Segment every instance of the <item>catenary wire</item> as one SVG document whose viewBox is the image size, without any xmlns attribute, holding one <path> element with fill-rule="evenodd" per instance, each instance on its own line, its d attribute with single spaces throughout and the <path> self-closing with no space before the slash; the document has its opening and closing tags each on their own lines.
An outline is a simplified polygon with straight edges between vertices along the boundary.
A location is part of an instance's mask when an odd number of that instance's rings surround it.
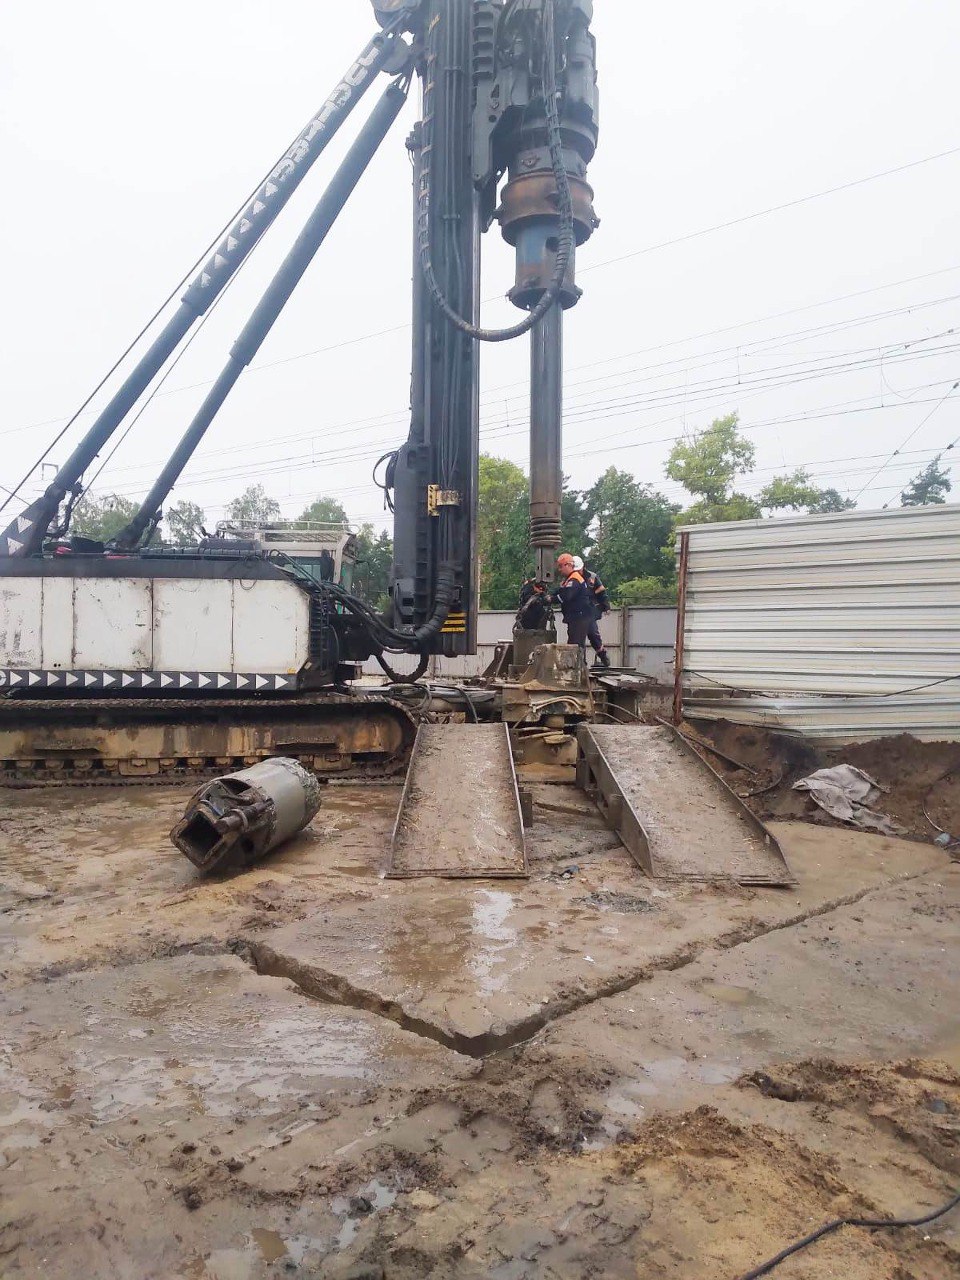
<svg viewBox="0 0 960 1280">
<path fill-rule="evenodd" d="M 197 473 L 190 483 L 194 484 L 243 479 L 252 475 L 276 474 L 295 466 L 320 466 L 362 461 L 368 458 L 373 450 L 390 441 L 374 441 L 354 443 L 330 449 L 263 460 L 252 466 L 244 464 Z M 850 412 L 893 411 L 933 402 L 923 398 L 891 405 L 882 403 L 864 405 L 858 401 L 841 401 L 804 414 L 779 416 L 756 423 L 741 424 L 741 428 L 747 431 L 819 418 L 846 415 L 820 412 L 823 410 L 846 409 Z M 605 443 L 625 434 L 640 433 L 639 428 L 605 437 L 591 436 L 591 443 L 603 445 L 599 448 L 569 450 L 570 456 L 587 456 L 608 450 L 612 452 L 655 444 L 672 443 L 687 437 L 685 433 L 659 437 L 635 438 L 620 446 Z M 500 439 L 525 435 L 525 426 L 519 425 L 508 430 L 487 432 L 487 437 Z M 129 493 L 145 491 L 143 482 L 135 482 L 131 485 L 118 486 L 118 492 Z M 644 425 L 643 431 L 649 431 L 668 423 L 683 421 L 679 416 Z M 623 410 L 612 414 L 594 414 L 589 420 L 591 424 L 613 417 L 623 417 Z M 944 380 L 922 385 L 917 390 L 943 385 Z"/>
<path fill-rule="evenodd" d="M 622 255 L 596 263 L 580 269 L 580 275 L 614 265 L 706 235 L 747 223 L 773 214 L 801 206 L 812 201 L 833 195 L 943 159 L 960 154 L 960 147 L 955 147 L 901 165 L 804 196 L 732 219 Z"/>
<path fill-rule="evenodd" d="M 758 324 L 764 323 L 911 284 L 960 270 L 960 263 L 929 272 L 829 298 L 691 335 L 578 366 L 571 366 L 570 372 L 585 368 L 593 369 L 605 364 L 615 363 L 635 355 L 640 355 L 732 332 Z M 410 329 L 410 324 L 406 323 L 344 340 L 334 344 L 251 366 L 249 372 L 265 371 L 291 363 L 335 352 L 347 347 Z M 0 431 L 0 436 L 21 433 L 56 423 L 64 419 L 55 417 Z M 213 383 L 211 378 L 169 389 L 163 395 L 174 395 L 186 391 L 205 388 Z M 490 389 L 489 394 L 517 386 L 525 385 L 524 380 L 517 380 Z M 356 422 L 372 421 L 385 415 L 374 415 L 370 418 L 352 420 Z"/>
<path fill-rule="evenodd" d="M 856 401 L 840 401 L 837 406 L 822 406 L 820 410 L 800 415 L 788 415 L 750 424 L 741 424 L 741 429 L 749 432 L 806 421 L 845 416 L 867 412 L 898 410 L 931 401 L 917 400 L 895 405 L 868 404 L 858 406 Z M 308 460 L 295 457 L 276 462 L 270 467 L 262 465 L 254 469 L 246 468 L 197 476 L 191 483 L 196 486 L 240 480 L 250 476 L 262 476 L 280 473 Z M 685 438 L 682 433 L 665 436 L 632 441 L 626 445 L 571 451 L 569 456 L 588 456 L 593 453 L 614 452 L 651 445 L 675 443 Z M 349 446 L 348 449 L 315 456 L 315 465 L 334 465 L 362 461 L 369 457 L 368 447 Z M 147 491 L 142 484 L 118 487 L 118 496 L 134 496 Z M 352 492 L 367 492 L 369 486 L 359 485 L 328 491 L 330 496 Z M 794 467 L 819 464 L 813 460 L 782 465 Z M 292 494 L 287 497 L 305 496 L 316 491 L 315 487 L 300 494 Z M 521 427 L 511 434 L 522 434 Z M 681 421 L 677 418 L 664 421 Z M 781 469 L 773 466 L 770 470 Z"/>
<path fill-rule="evenodd" d="M 956 380 L 935 406 L 931 409 L 908 435 L 901 446 L 890 454 L 886 461 L 881 465 L 856 496 L 857 501 L 866 490 L 870 488 L 873 482 L 899 453 L 904 446 L 929 422 L 947 400 L 960 385 L 960 380 Z"/>
<path fill-rule="evenodd" d="M 649 401 L 651 407 L 668 403 L 670 395 L 685 400 L 688 405 L 705 393 L 711 399 L 730 390 L 741 397 L 755 388 L 790 380 L 786 374 L 795 369 L 811 376 L 825 376 L 847 372 L 846 366 L 828 363 L 848 357 L 859 357 L 858 366 L 872 369 L 882 357 L 887 366 L 917 358 L 925 358 L 928 353 L 917 350 L 921 343 L 932 341 L 933 337 L 922 337 L 886 344 L 884 349 L 893 349 L 890 355 L 879 356 L 877 347 L 873 346 L 832 353 L 818 368 L 804 369 L 816 363 L 812 357 L 755 372 L 733 381 L 733 375 L 650 390 L 639 395 L 609 400 L 587 399 L 586 395 L 567 397 L 564 415 L 565 425 L 586 416 L 595 421 L 599 409 L 612 408 L 634 409 Z M 269 448 L 279 444 L 316 439 L 316 434 L 296 433 L 255 447 Z M 350 430 L 351 422 L 326 428 L 340 437 L 366 435 L 364 428 Z M 399 430 L 408 414 L 398 410 L 395 416 L 385 416 L 377 425 L 385 427 L 395 424 Z M 635 386 L 645 381 L 656 381 L 666 376 L 652 372 L 666 365 L 647 366 L 648 376 L 622 385 Z M 157 464 L 154 460 L 121 467 L 117 471 L 149 470 Z M 488 405 L 491 415 L 481 427 L 491 427 L 493 407 L 497 402 L 494 398 L 492 405 Z M 495 424 L 486 434 L 492 438 L 502 433 Z M 929 353 L 935 355 L 954 350 L 953 346 Z M 602 389 L 601 394 L 618 390 L 615 386 Z M 900 352 L 897 347 L 910 347 Z M 307 455 L 300 455 L 300 460 L 306 460 Z M 210 449 L 209 454 L 219 453 Z M 370 447 L 378 447 L 375 441 Z"/>
</svg>

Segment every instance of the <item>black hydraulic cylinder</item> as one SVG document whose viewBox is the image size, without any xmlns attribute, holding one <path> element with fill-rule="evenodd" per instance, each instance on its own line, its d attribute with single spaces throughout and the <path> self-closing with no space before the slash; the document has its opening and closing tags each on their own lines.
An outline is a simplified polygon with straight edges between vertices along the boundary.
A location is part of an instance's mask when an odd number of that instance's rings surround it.
<svg viewBox="0 0 960 1280">
<path fill-rule="evenodd" d="M 99 415 L 43 495 L 18 516 L 0 536 L 0 556 L 26 556 L 39 553 L 49 526 L 55 517 L 60 503 L 76 484 L 194 324 L 206 312 L 286 203 L 381 69 L 395 53 L 392 28 L 377 34 L 367 45 L 317 113 L 305 127 L 182 296 L 180 306 Z"/>
<path fill-rule="evenodd" d="M 406 101 L 406 88 L 397 81 L 387 88 L 358 135 L 285 260 L 264 293 L 234 345 L 227 362 L 137 513 L 112 544 L 121 551 L 135 548 L 155 521 L 159 510 L 245 367 L 251 362 L 311 262 Z"/>
<path fill-rule="evenodd" d="M 552 581 L 555 575 L 555 559 L 561 541 L 562 469 L 562 393 L 563 310 L 560 305 L 553 305 L 531 331 L 530 466 L 530 524 L 531 544 L 535 552 L 537 577 L 544 581 Z"/>
</svg>

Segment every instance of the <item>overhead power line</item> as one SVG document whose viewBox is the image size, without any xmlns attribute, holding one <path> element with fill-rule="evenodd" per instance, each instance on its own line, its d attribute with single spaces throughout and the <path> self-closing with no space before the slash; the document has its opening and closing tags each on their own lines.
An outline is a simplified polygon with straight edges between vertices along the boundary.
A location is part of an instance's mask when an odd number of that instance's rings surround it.
<svg viewBox="0 0 960 1280">
<path fill-rule="evenodd" d="M 310 456 L 297 455 L 269 461 L 254 467 L 242 466 L 194 476 L 190 483 L 195 488 L 212 484 L 223 484 L 285 473 L 295 469 L 299 471 L 314 467 L 338 467 L 353 462 L 369 460 L 374 449 L 382 446 L 378 443 L 360 446 L 347 445 Z M 857 402 L 843 401 L 836 405 L 827 405 L 813 413 L 777 417 L 751 424 L 742 424 L 741 429 L 749 433 L 773 427 L 866 412 L 897 410 L 929 402 L 920 400 L 894 405 L 869 404 L 856 407 Z M 569 452 L 569 457 L 583 457 L 601 453 L 612 453 L 642 446 L 674 443 L 685 438 L 684 434 L 675 433 L 663 437 L 634 440 L 622 446 L 605 446 L 589 449 L 575 449 Z M 101 490 L 127 497 L 135 497 L 146 492 L 147 486 L 142 483 Z M 503 433 L 504 437 L 525 435 L 525 427 L 518 427 Z M 334 496 L 342 490 L 323 484 L 324 491 Z M 651 424 L 651 429 L 681 419 L 675 418 Z M 350 486 L 350 491 L 368 491 L 368 486 Z"/>
<path fill-rule="evenodd" d="M 957 379 L 948 390 L 908 435 L 900 446 L 890 454 L 886 460 L 871 477 L 856 496 L 856 501 L 871 487 L 874 481 L 900 452 L 933 417 L 947 400 L 960 386 L 960 379 Z"/>
<path fill-rule="evenodd" d="M 732 395 L 740 402 L 756 395 L 829 377 L 842 376 L 875 368 L 878 359 L 875 354 L 868 360 L 852 360 L 811 369 L 803 362 L 755 379 L 746 379 L 739 382 L 716 380 L 690 386 L 679 385 L 624 399 L 600 400 L 569 408 L 564 414 L 565 428 L 583 422 L 592 425 L 610 419 L 683 404 L 687 409 L 730 400 Z M 236 478 L 252 474 L 268 474 L 294 466 L 342 463 L 359 460 L 395 443 L 395 439 L 381 437 L 325 448 L 261 459 L 253 464 L 231 465 L 193 473 L 191 483 Z M 947 348 L 927 353 L 908 352 L 887 361 L 887 366 L 960 353 L 960 345 L 954 344 Z M 525 418 L 514 425 L 495 426 L 483 432 L 485 441 L 523 434 L 527 429 Z M 606 437 L 591 436 L 591 443 L 601 443 L 638 430 L 630 427 L 627 433 L 614 433 Z"/>
<path fill-rule="evenodd" d="M 575 388 L 588 386 L 600 380 L 591 378 L 569 382 L 565 389 L 565 421 L 570 422 L 617 402 L 601 400 L 598 396 L 666 377 L 660 370 L 674 371 L 677 359 L 622 370 L 610 385 L 593 392 L 578 393 Z M 741 400 L 748 397 L 751 388 L 771 379 L 781 378 L 790 370 L 805 371 L 817 361 L 811 356 L 787 364 L 753 371 L 748 374 L 694 382 L 688 381 L 658 389 L 655 394 L 661 400 L 674 392 L 692 404 L 703 390 L 716 387 L 719 395 L 730 385 Z M 940 334 L 908 338 L 884 344 L 829 353 L 827 361 L 840 361 L 851 356 L 866 357 L 865 367 L 871 368 L 879 362 L 891 367 L 916 353 L 921 345 L 952 334 L 955 330 L 949 329 Z M 324 425 L 323 435 L 335 434 L 338 439 L 366 435 L 376 430 L 394 428 L 399 432 L 409 417 L 409 408 L 398 409 L 377 416 Z M 315 427 L 307 431 L 250 443 L 247 447 L 250 452 L 317 440 L 320 434 Z M 726 347 L 703 353 L 684 367 L 684 372 L 732 362 L 739 348 Z M 499 420 L 500 405 L 508 412 L 514 397 L 502 398 L 490 391 L 481 401 L 481 408 L 488 411 L 480 426 L 485 430 Z M 160 465 L 163 459 L 148 459 L 115 469 L 114 473 L 149 470 Z M 856 328 L 863 320 L 896 315 L 897 310 L 835 323 Z M 817 331 L 805 329 L 761 341 L 786 345 L 780 341 Z M 195 454 L 194 462 L 223 453 L 217 446 Z M 625 409 L 640 405 L 645 396 L 622 399 Z M 526 421 L 527 407 L 525 397 L 523 407 L 517 410 L 517 425 Z M 919 305 L 927 307 L 957 300 L 960 295 L 952 295 L 947 298 Z M 827 370 L 840 367 L 824 363 L 822 367 Z"/>
<path fill-rule="evenodd" d="M 827 188 L 718 223 L 581 268 L 582 273 L 598 270 L 693 240 L 697 238 L 750 222 L 917 168 L 924 165 L 960 154 L 960 147 L 955 147 L 888 169 Z M 139 334 L 44 451 L 40 461 L 47 457 L 51 451 L 154 323 L 182 285 L 182 280 L 157 310 Z M 404 324 L 336 344 L 326 350 L 338 349 L 356 342 L 409 328 Z M 272 362 L 276 365 L 307 357 L 313 352 Z M 12 493 L 16 493 L 36 467 L 36 463 Z M 10 500 L 8 496 L 0 506 L 1 511 Z"/>
<path fill-rule="evenodd" d="M 597 263 L 578 268 L 581 275 L 687 242 L 696 238 L 747 223 L 764 217 L 809 203 L 818 199 L 833 195 L 943 159 L 960 154 L 960 147 L 955 147 L 876 173 L 859 178 L 701 229 Z"/>
<path fill-rule="evenodd" d="M 960 270 L 959 263 L 932 271 L 835 296 L 690 335 L 582 365 L 570 366 L 571 373 L 583 368 L 594 369 L 603 365 L 720 335 L 779 319 L 930 279 Z M 404 323 L 275 360 L 251 365 L 247 373 L 265 371 L 288 364 L 336 352 L 348 347 L 410 329 L 410 323 Z M 0 431 L 0 436 L 16 434 L 37 429 L 64 421 L 64 417 L 54 417 Z M 194 383 L 186 384 L 161 392 L 162 397 L 211 386 L 214 379 L 206 379 Z M 490 393 L 521 385 L 519 380 L 490 389 Z M 82 414 L 79 410 L 70 423 Z"/>
</svg>

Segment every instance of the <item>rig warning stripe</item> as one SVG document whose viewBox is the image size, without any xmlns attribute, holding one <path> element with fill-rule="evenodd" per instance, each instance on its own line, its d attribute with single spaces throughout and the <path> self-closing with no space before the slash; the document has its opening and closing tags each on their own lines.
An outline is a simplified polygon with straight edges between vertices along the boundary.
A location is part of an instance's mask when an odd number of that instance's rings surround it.
<svg viewBox="0 0 960 1280">
<path fill-rule="evenodd" d="M 90 690 L 114 693 L 147 691 L 151 693 L 184 691 L 214 693 L 224 691 L 245 693 L 297 691 L 297 677 L 293 674 L 192 671 L 97 670 L 83 669 L 0 668 L 0 689 L 24 691 L 54 690 L 75 693 Z"/>
</svg>

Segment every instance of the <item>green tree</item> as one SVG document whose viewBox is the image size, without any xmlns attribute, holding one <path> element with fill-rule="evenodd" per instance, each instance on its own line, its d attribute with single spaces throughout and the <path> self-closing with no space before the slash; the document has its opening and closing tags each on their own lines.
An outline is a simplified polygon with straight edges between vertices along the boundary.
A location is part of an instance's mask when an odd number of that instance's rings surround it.
<svg viewBox="0 0 960 1280">
<path fill-rule="evenodd" d="M 508 564 L 513 563 L 515 552 L 527 546 L 527 530 L 520 531 L 518 514 L 521 508 L 526 512 L 529 491 L 527 478 L 521 468 L 508 460 L 481 453 L 479 460 L 478 497 L 477 552 L 480 563 L 480 592 L 484 607 L 510 607 L 487 604 L 487 600 L 500 595 L 495 589 Z M 503 543 L 506 538 L 511 539 L 511 546 L 505 550 Z M 519 588 L 518 581 L 514 586 L 514 595 Z"/>
<path fill-rule="evenodd" d="M 836 488 L 819 489 L 819 495 L 812 501 L 808 503 L 806 509 L 808 514 L 818 514 L 835 513 L 856 508 L 855 500 L 844 498 Z"/>
<path fill-rule="evenodd" d="M 344 524 L 348 523 L 347 513 L 338 499 L 321 495 L 301 513 L 299 520 L 321 523 L 336 524 Z"/>
<path fill-rule="evenodd" d="M 734 496 L 731 491 L 736 478 L 752 471 L 755 465 L 755 447 L 738 432 L 738 415 L 733 413 L 716 420 L 707 428 L 686 441 L 678 441 L 671 451 L 666 467 L 666 476 L 682 485 L 687 491 L 707 504 L 722 506 Z"/>
<path fill-rule="evenodd" d="M 760 518 L 764 514 L 789 509 L 811 513 L 842 511 L 855 506 L 835 489 L 822 489 L 812 483 L 809 473 L 801 468 L 790 474 L 775 477 L 754 497 L 735 490 L 738 479 L 754 469 L 756 448 L 738 432 L 738 416 L 734 413 L 714 421 L 708 428 L 675 445 L 666 464 L 666 475 L 684 486 L 697 501 L 680 514 L 676 524 L 698 524 Z"/>
<path fill-rule="evenodd" d="M 920 471 L 901 493 L 900 500 L 903 507 L 938 504 L 943 504 L 952 488 L 949 471 L 940 465 L 942 455 L 938 455 Z"/>
<path fill-rule="evenodd" d="M 582 497 L 589 524 L 590 564 L 598 573 L 608 590 L 614 593 L 626 581 L 647 578 L 670 582 L 674 572 L 672 557 L 664 550 L 680 508 L 650 487 L 639 482 L 629 473 L 611 466 Z"/>
<path fill-rule="evenodd" d="M 188 546 L 195 545 L 203 535 L 203 531 L 205 515 L 203 509 L 193 502 L 182 500 L 165 511 L 163 525 L 167 536 L 165 540 L 172 546 Z"/>
<path fill-rule="evenodd" d="M 761 509 L 770 512 L 789 509 L 806 512 L 812 514 L 843 511 L 854 508 L 855 501 L 843 498 L 836 489 L 822 489 L 812 483 L 808 472 L 801 467 L 789 475 L 777 476 L 756 496 Z"/>
<path fill-rule="evenodd" d="M 561 549 L 585 558 L 591 541 L 590 534 L 591 515 L 585 500 L 585 494 L 569 488 L 569 478 L 565 476 L 561 504 Z"/>
<path fill-rule="evenodd" d="M 517 609 L 521 583 L 534 571 L 534 562 L 529 539 L 529 504 L 526 491 L 516 501 L 502 522 L 500 535 L 488 550 L 487 559 L 482 566 L 481 579 L 480 607 L 486 609 Z"/>
<path fill-rule="evenodd" d="M 262 483 L 248 487 L 240 496 L 231 501 L 226 508 L 227 517 L 232 521 L 246 523 L 266 523 L 279 517 L 280 513 L 279 503 L 267 494 Z"/>
<path fill-rule="evenodd" d="M 666 583 L 659 577 L 642 576 L 620 584 L 614 596 L 614 603 L 619 606 L 674 606 L 677 602 L 677 587 L 675 583 Z"/>
<path fill-rule="evenodd" d="M 139 503 L 113 493 L 98 497 L 88 493 L 83 496 L 75 508 L 71 522 L 71 531 L 78 535 L 106 543 L 121 531 L 137 511 Z"/>
<path fill-rule="evenodd" d="M 381 610 L 385 610 L 389 602 L 389 579 L 393 561 L 393 541 L 386 531 L 375 534 L 372 524 L 364 524 L 357 533 L 357 563 L 352 590 L 367 603 Z"/>
<path fill-rule="evenodd" d="M 527 478 L 519 467 L 505 460 L 481 457 L 481 479 L 486 471 L 487 484 L 481 483 L 479 498 L 478 542 L 482 546 L 480 608 L 509 610 L 517 608 L 520 585 L 536 569 L 530 541 L 529 490 Z M 561 545 L 573 554 L 581 554 L 588 542 L 587 530 L 589 519 L 580 494 L 570 488 L 565 477 L 561 505 Z"/>
<path fill-rule="evenodd" d="M 725 502 L 715 503 L 703 500 L 681 511 L 676 520 L 675 526 L 726 522 L 760 518 L 762 513 L 758 503 L 750 496 L 735 492 Z"/>
</svg>

